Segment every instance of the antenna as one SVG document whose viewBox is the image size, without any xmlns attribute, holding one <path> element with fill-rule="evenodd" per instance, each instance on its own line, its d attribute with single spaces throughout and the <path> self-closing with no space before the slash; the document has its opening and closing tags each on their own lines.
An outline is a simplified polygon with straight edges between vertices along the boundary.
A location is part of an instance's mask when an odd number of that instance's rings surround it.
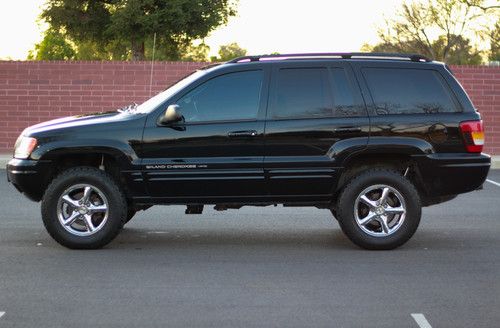
<svg viewBox="0 0 500 328">
<path fill-rule="evenodd" d="M 150 96 L 152 96 L 151 92 L 152 92 L 153 72 L 154 60 L 155 52 L 156 36 L 156 32 L 154 33 L 153 46 L 152 55 L 151 66 L 150 79 L 150 83 L 149 90 Z"/>
</svg>

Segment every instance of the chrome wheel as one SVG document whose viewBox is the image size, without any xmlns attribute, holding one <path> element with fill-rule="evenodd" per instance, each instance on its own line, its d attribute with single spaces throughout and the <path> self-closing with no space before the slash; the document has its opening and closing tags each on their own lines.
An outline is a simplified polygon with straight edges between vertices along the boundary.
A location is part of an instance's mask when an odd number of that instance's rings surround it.
<svg viewBox="0 0 500 328">
<path fill-rule="evenodd" d="M 63 228 L 72 234 L 78 236 L 89 236 L 94 234 L 103 228 L 108 218 L 109 210 L 109 204 L 103 192 L 96 187 L 88 184 L 78 184 L 70 187 L 63 192 L 58 201 L 57 208 L 57 214 L 59 221 Z"/>
<path fill-rule="evenodd" d="M 357 224 L 363 232 L 376 237 L 386 237 L 396 232 L 402 225 L 406 216 L 406 205 L 403 197 L 396 189 L 387 185 L 373 185 L 363 190 L 358 196 L 354 205 L 354 216 Z"/>
</svg>

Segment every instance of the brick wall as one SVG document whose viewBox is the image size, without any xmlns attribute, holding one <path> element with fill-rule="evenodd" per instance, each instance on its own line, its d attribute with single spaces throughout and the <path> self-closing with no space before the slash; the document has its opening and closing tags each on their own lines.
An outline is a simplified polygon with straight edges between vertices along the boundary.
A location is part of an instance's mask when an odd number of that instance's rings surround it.
<svg viewBox="0 0 500 328">
<path fill-rule="evenodd" d="M 165 62 L 155 63 L 152 88 L 150 93 L 151 62 L 117 62 L 83 61 L 0 61 L 0 152 L 11 152 L 13 144 L 20 133 L 27 126 L 55 118 L 84 113 L 99 112 L 119 108 L 134 102 L 140 103 L 149 98 L 194 70 L 207 64 L 201 63 L 175 62 Z"/>
<path fill-rule="evenodd" d="M 486 139 L 485 152 L 494 155 L 500 155 L 500 66 L 476 66 L 465 65 L 461 66 L 453 66 L 452 70 L 468 94 L 476 108 L 478 109 L 482 116 L 485 126 Z"/>
<path fill-rule="evenodd" d="M 151 63 L 145 62 L 55 61 L 51 62 L 43 61 L 0 61 L 0 152 L 11 152 L 14 141 L 22 130 L 29 125 L 59 117 L 83 113 L 95 112 L 117 108 L 135 102 L 140 103 L 197 68 L 206 64 L 202 63 L 172 62 L 156 62 L 151 93 L 149 88 Z M 487 136 L 486 152 L 500 156 L 500 67 L 472 66 L 456 66 L 452 68 L 484 118 Z"/>
</svg>

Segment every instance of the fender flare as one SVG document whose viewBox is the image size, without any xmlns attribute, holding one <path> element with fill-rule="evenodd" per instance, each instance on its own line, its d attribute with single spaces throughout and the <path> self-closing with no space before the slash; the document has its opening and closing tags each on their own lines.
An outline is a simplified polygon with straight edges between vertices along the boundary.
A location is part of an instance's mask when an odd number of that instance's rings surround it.
<svg viewBox="0 0 500 328">
<path fill-rule="evenodd" d="M 435 153 L 435 150 L 431 144 L 425 140 L 417 138 L 405 137 L 370 137 L 368 138 L 356 138 L 346 139 L 335 143 L 329 151 L 329 155 L 331 158 L 335 158 L 340 167 L 345 167 L 353 160 L 362 156 L 376 156 L 377 154 L 384 155 L 402 155 L 412 157 L 416 157 L 429 155 Z"/>
<path fill-rule="evenodd" d="M 36 160 L 51 160 L 61 155 L 76 154 L 93 154 L 97 153 L 109 155 L 118 160 L 116 161 L 124 166 L 133 166 L 141 164 L 141 160 L 137 155 L 133 148 L 128 144 L 114 140 L 106 139 L 84 139 L 80 140 L 76 139 L 68 143 L 68 141 L 56 141 L 43 144 L 34 151 L 31 155 L 32 158 Z"/>
</svg>

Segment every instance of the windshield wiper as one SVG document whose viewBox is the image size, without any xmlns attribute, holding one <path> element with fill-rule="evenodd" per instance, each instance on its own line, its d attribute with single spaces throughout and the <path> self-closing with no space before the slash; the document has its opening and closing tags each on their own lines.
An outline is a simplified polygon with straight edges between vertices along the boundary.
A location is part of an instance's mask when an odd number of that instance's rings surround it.
<svg viewBox="0 0 500 328">
<path fill-rule="evenodd" d="M 124 112 L 134 113 L 138 106 L 138 104 L 134 102 L 134 103 L 127 105 L 118 109 L 117 111 L 121 113 Z"/>
</svg>

